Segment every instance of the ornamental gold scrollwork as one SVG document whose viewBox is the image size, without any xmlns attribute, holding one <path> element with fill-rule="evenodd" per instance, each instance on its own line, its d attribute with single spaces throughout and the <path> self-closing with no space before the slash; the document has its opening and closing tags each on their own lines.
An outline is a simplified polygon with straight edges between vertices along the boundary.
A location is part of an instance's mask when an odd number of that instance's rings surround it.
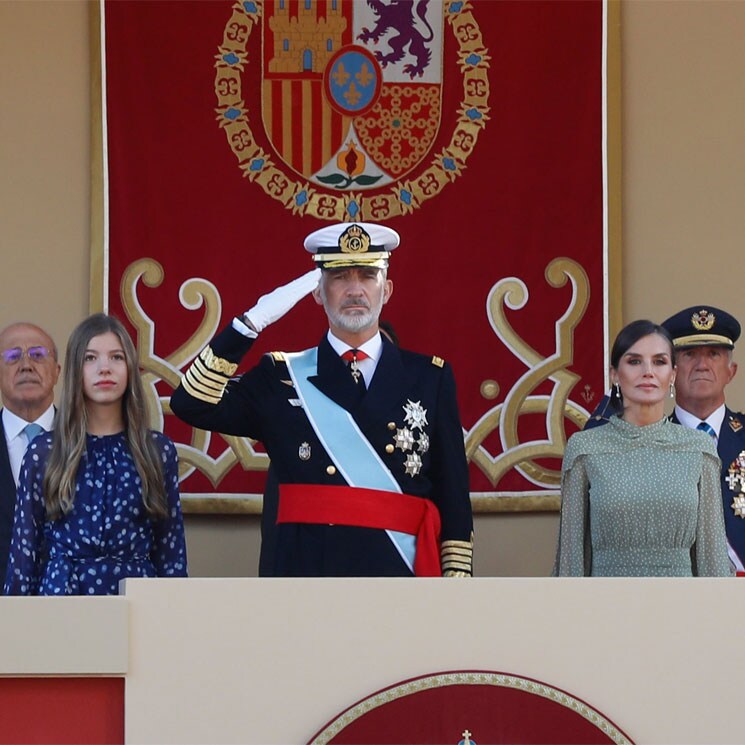
<svg viewBox="0 0 745 745">
<path fill-rule="evenodd" d="M 129 264 L 122 277 L 120 291 L 125 314 L 137 330 L 138 356 L 147 402 L 150 428 L 163 431 L 165 415 L 170 414 L 170 398 L 157 393 L 157 384 L 162 381 L 172 388 L 177 388 L 181 378 L 181 368 L 188 366 L 216 333 L 221 315 L 221 301 L 219 293 L 213 284 L 202 278 L 191 278 L 181 285 L 179 297 L 182 306 L 190 310 L 205 309 L 202 321 L 188 339 L 170 355 L 163 357 L 155 353 L 155 325 L 140 304 L 137 293 L 140 282 L 150 288 L 161 286 L 165 275 L 162 265 L 154 259 L 144 258 Z M 238 462 L 246 470 L 267 470 L 269 457 L 254 450 L 252 439 L 218 434 L 227 444 L 227 448 L 214 458 L 206 454 L 213 434 L 193 427 L 190 443 L 176 443 L 179 459 L 179 474 L 182 480 L 196 469 L 205 475 L 215 487 Z"/>
<path fill-rule="evenodd" d="M 556 258 L 549 263 L 545 272 L 546 281 L 554 288 L 562 287 L 569 281 L 573 289 L 568 309 L 555 323 L 555 352 L 544 358 L 516 333 L 505 314 L 505 306 L 516 311 L 526 306 L 529 294 L 525 283 L 514 277 L 502 279 L 494 285 L 487 298 L 487 312 L 492 329 L 509 350 L 527 367 L 526 372 L 516 381 L 502 402 L 487 411 L 465 435 L 466 455 L 488 478 L 494 488 L 506 473 L 514 468 L 533 484 L 545 489 L 556 488 L 560 482 L 560 471 L 547 468 L 535 462 L 539 458 L 561 459 L 566 444 L 565 417 L 581 428 L 588 416 L 586 409 L 570 400 L 569 395 L 580 377 L 569 370 L 573 360 L 573 342 L 574 330 L 584 315 L 589 301 L 589 280 L 583 267 L 568 258 Z M 519 417 L 529 414 L 544 414 L 546 418 L 547 439 L 519 442 L 518 427 Z M 494 457 L 482 443 L 498 429 L 503 451 Z M 548 380 L 554 384 L 550 395 L 534 395 L 533 391 Z"/>
</svg>

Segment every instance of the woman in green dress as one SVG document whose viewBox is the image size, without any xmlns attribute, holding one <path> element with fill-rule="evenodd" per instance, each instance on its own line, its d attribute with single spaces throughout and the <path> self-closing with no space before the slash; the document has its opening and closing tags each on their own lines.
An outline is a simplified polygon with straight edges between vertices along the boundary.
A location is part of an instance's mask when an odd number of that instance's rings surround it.
<svg viewBox="0 0 745 745">
<path fill-rule="evenodd" d="M 574 434 L 567 443 L 562 470 L 562 502 L 559 538 L 554 574 L 560 576 L 731 576 L 732 570 L 727 553 L 720 489 L 720 466 L 714 440 L 707 434 L 672 423 L 664 414 L 665 397 L 673 395 L 675 364 L 673 343 L 666 329 L 648 320 L 632 321 L 617 336 L 611 352 L 610 375 L 613 386 L 611 404 L 616 412 L 606 425 Z"/>
</svg>

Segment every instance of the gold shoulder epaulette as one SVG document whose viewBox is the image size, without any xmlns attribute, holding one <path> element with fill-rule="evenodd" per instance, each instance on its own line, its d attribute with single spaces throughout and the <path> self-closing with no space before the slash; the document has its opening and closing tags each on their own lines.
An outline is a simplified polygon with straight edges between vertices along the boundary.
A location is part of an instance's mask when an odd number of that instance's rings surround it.
<svg viewBox="0 0 745 745">
<path fill-rule="evenodd" d="M 269 353 L 275 362 L 284 362 L 286 361 L 285 357 L 285 353 L 281 351 L 273 351 Z"/>
<path fill-rule="evenodd" d="M 444 359 L 438 356 L 433 356 L 431 361 L 433 365 L 434 365 L 441 368 L 443 367 L 445 363 Z"/>
</svg>

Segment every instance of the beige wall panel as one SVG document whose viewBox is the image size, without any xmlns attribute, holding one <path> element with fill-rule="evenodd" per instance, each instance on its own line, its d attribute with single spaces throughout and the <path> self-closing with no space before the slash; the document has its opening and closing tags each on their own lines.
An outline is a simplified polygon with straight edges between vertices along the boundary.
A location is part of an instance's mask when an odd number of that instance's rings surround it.
<svg viewBox="0 0 745 745">
<path fill-rule="evenodd" d="M 646 316 L 659 321 L 683 307 L 703 302 L 721 306 L 745 321 L 745 295 L 743 291 L 743 241 L 745 237 L 745 101 L 742 78 L 745 67 L 745 2 L 706 0 L 695 2 L 626 2 L 622 3 L 623 147 L 623 270 L 624 321 Z M 729 400 L 734 409 L 745 409 L 745 374 L 741 373 L 730 386 Z M 734 357 L 745 361 L 741 349 Z"/>
<path fill-rule="evenodd" d="M 48 329 L 63 350 L 71 329 L 87 314 L 89 274 L 89 107 L 88 12 L 87 3 L 71 0 L 64 2 L 11 2 L 0 0 L 0 216 L 0 327 L 16 320 L 30 320 Z"/>
</svg>

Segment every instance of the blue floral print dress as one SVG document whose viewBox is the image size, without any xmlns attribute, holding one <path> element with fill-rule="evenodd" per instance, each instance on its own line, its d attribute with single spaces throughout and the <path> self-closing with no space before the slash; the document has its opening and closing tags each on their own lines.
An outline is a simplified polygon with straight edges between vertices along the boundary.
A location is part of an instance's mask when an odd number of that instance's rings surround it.
<svg viewBox="0 0 745 745">
<path fill-rule="evenodd" d="M 46 520 L 42 484 L 53 436 L 51 432 L 36 438 L 30 446 L 22 465 L 4 593 L 15 595 L 95 595 L 118 594 L 118 582 L 127 577 L 184 577 L 187 573 L 185 539 L 178 485 L 178 465 L 175 444 L 162 433 L 152 432 L 161 455 L 168 501 L 168 517 L 157 520 L 150 518 L 143 505 L 140 480 L 124 434 L 100 436 L 87 435 L 86 450 L 78 470 L 76 492 L 73 507 L 69 513 L 51 521 Z"/>
</svg>

